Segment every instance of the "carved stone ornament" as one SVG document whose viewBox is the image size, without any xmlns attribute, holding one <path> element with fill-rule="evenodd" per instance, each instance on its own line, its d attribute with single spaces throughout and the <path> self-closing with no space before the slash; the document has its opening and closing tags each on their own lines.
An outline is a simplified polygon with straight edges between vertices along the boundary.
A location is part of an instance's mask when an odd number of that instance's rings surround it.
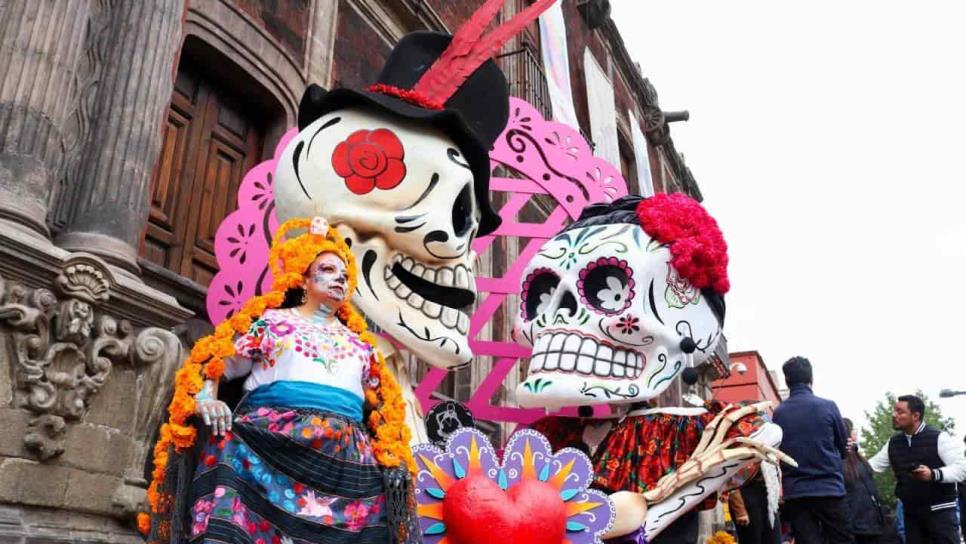
<svg viewBox="0 0 966 544">
<path fill-rule="evenodd" d="M 113 279 L 107 267 L 95 258 L 80 254 L 65 262 L 54 282 L 56 293 L 42 288 L 33 289 L 0 278 L 0 328 L 10 346 L 15 379 L 14 401 L 17 406 L 33 413 L 24 440 L 26 449 L 41 460 L 47 460 L 62 453 L 64 448 L 63 438 L 68 424 L 82 419 L 89 407 L 91 401 L 108 378 L 113 364 L 130 359 L 133 328 L 129 322 L 115 319 L 98 311 L 98 307 L 108 299 Z"/>
</svg>

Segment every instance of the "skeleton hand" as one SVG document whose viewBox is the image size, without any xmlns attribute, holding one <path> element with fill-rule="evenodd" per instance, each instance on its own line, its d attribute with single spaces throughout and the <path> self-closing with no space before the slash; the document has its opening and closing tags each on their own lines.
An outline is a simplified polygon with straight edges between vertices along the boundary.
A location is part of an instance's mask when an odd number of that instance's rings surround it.
<svg viewBox="0 0 966 544">
<path fill-rule="evenodd" d="M 703 432 L 700 442 L 689 460 L 675 470 L 658 481 L 654 488 L 644 493 L 645 500 L 650 504 L 662 501 L 684 486 L 708 475 L 718 467 L 730 462 L 764 461 L 775 464 L 783 462 L 792 466 L 798 466 L 793 459 L 773 447 L 752 438 L 740 437 L 724 440 L 727 434 L 734 424 L 744 417 L 757 412 L 769 406 L 769 401 L 741 407 L 729 405 L 710 422 Z"/>
<path fill-rule="evenodd" d="M 220 436 L 231 430 L 232 415 L 231 411 L 225 403 L 215 398 L 216 394 L 216 388 L 211 381 L 206 380 L 203 389 L 195 397 L 196 405 L 195 410 L 195 414 L 201 416 L 206 424 L 212 429 L 212 433 L 216 436 Z"/>
</svg>

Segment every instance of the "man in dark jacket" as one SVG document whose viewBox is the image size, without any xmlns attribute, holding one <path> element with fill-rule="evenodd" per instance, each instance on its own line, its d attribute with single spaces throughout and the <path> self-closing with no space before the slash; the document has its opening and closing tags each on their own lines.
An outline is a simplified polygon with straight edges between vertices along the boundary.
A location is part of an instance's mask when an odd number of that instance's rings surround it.
<svg viewBox="0 0 966 544">
<path fill-rule="evenodd" d="M 924 423 L 925 405 L 918 396 L 906 395 L 898 398 L 893 410 L 893 427 L 898 431 L 880 451 L 868 461 L 874 471 L 881 472 L 891 467 L 897 478 L 896 496 L 902 500 L 907 544 L 933 543 L 938 544 L 960 544 L 960 532 L 956 517 L 957 494 L 956 483 L 966 479 L 966 458 L 961 444 L 948 434 Z"/>
<path fill-rule="evenodd" d="M 789 521 L 797 544 L 852 543 L 854 539 L 849 530 L 842 461 L 847 452 L 847 435 L 841 415 L 834 402 L 815 396 L 812 392 L 812 369 L 809 360 L 802 357 L 793 357 L 783 364 L 784 379 L 790 390 L 790 397 L 776 408 L 773 420 L 783 431 L 781 450 L 799 462 L 797 468 L 782 464 L 784 496 L 783 517 Z"/>
</svg>

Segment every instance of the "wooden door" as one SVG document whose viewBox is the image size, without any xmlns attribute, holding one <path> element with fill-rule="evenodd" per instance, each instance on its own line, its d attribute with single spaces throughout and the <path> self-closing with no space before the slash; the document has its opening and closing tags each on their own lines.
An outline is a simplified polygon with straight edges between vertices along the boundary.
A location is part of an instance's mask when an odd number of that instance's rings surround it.
<svg viewBox="0 0 966 544">
<path fill-rule="evenodd" d="M 237 207 L 237 191 L 243 176 L 258 160 L 262 150 L 264 135 L 259 125 L 245 114 L 245 108 L 227 92 L 200 76 L 200 72 L 189 65 L 179 69 L 163 139 L 162 150 L 152 183 L 150 216 L 141 250 L 142 257 L 206 287 L 217 269 L 213 246 L 216 229 L 224 217 Z"/>
</svg>

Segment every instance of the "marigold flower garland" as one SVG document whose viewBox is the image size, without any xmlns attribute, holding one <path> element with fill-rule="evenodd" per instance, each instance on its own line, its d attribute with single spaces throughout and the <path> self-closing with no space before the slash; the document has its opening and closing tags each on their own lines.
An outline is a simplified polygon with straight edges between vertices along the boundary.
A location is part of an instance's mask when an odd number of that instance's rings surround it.
<svg viewBox="0 0 966 544">
<path fill-rule="evenodd" d="M 719 531 L 705 540 L 706 544 L 735 544 L 736 542 L 735 538 L 727 532 L 723 531 Z"/>
<path fill-rule="evenodd" d="M 174 396 L 169 407 L 169 421 L 161 426 L 159 438 L 153 450 L 154 468 L 147 494 L 150 512 L 157 515 L 169 514 L 170 498 L 162 489 L 171 446 L 179 454 L 194 444 L 198 431 L 189 421 L 195 411 L 195 395 L 200 392 L 206 378 L 215 381 L 220 380 L 225 368 L 225 359 L 235 355 L 234 336 L 248 331 L 252 323 L 267 309 L 281 306 L 287 290 L 303 286 L 305 272 L 318 255 L 325 252 L 335 252 L 346 264 L 349 277 L 348 293 L 355 292 L 357 281 L 355 257 L 334 228 L 330 228 L 325 236 L 309 232 L 287 240 L 289 231 L 308 228 L 311 223 L 309 219 L 293 219 L 279 226 L 268 257 L 274 279 L 272 292 L 248 300 L 238 313 L 216 327 L 214 333 L 197 341 L 184 365 L 176 372 Z M 372 346 L 375 354 L 370 371 L 377 384 L 366 389 L 365 398 L 370 411 L 367 423 L 371 433 L 373 452 L 380 464 L 389 468 L 405 464 L 414 475 L 416 467 L 409 445 L 411 433 L 405 422 L 405 407 L 400 387 L 390 371 L 363 317 L 346 301 L 337 312 L 338 318 L 363 341 Z M 151 516 L 143 511 L 137 518 L 138 529 L 146 535 L 151 531 Z"/>
</svg>

